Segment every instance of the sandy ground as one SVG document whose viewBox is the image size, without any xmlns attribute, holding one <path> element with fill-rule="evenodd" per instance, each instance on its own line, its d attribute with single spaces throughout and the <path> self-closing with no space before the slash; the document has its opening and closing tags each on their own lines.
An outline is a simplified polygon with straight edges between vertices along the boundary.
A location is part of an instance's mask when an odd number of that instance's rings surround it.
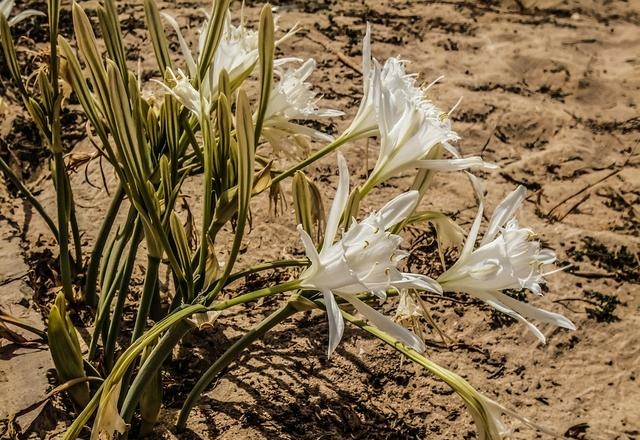
<svg viewBox="0 0 640 440">
<path fill-rule="evenodd" d="M 519 217 L 559 254 L 558 267 L 572 266 L 550 277 L 546 297 L 529 299 L 535 304 L 567 315 L 579 328 L 572 332 L 543 328 L 549 342 L 542 347 L 519 325 L 509 323 L 474 302 L 433 301 L 433 316 L 453 341 L 445 346 L 436 333 L 428 333 L 430 358 L 464 376 L 479 389 L 510 408 L 571 439 L 640 439 L 640 323 L 639 272 L 640 188 L 638 145 L 640 137 L 640 1 L 466 1 L 275 1 L 283 30 L 299 22 L 303 30 L 283 46 L 282 53 L 317 59 L 319 68 L 312 80 L 324 97 L 322 105 L 347 110 L 347 116 L 328 127 L 338 132 L 347 125 L 360 100 L 360 43 L 366 21 L 373 23 L 374 56 L 380 60 L 397 55 L 409 61 L 409 68 L 425 83 L 445 74 L 445 78 L 428 95 L 445 110 L 464 97 L 453 118 L 464 155 L 481 154 L 501 168 L 485 175 L 490 208 L 519 183 L 529 188 L 529 196 Z M 170 429 L 185 394 L 203 369 L 239 335 L 278 305 L 270 300 L 260 306 L 224 316 L 214 329 L 191 335 L 169 365 L 164 417 L 153 438 L 290 439 L 472 439 L 474 428 L 462 402 L 444 385 L 377 342 L 350 328 L 334 357 L 326 358 L 327 327 L 325 317 L 316 313 L 292 319 L 269 334 L 206 394 L 190 421 L 188 433 L 175 436 Z M 0 191 L 0 305 L 43 326 L 40 311 L 55 268 L 47 251 L 54 241 L 29 205 L 12 197 L 3 182 Z M 7 418 L 44 396 L 51 387 L 51 366 L 41 347 L 22 347 L 0 341 L 0 435 L 9 438 L 57 438 L 70 418 L 69 402 L 60 398 L 10 422 Z M 0 154 L 27 178 L 30 187 L 51 213 L 55 205 L 43 151 L 18 104 L 2 67 L 0 89 L 10 106 L 0 123 Z M 254 205 L 254 224 L 243 257 L 243 263 L 300 253 L 301 247 L 289 216 L 273 217 L 264 198 Z M 463 178 L 442 174 L 437 179 L 423 206 L 451 212 L 466 229 L 475 212 L 475 203 Z M 107 200 L 96 163 L 89 164 L 88 176 L 99 188 L 88 187 L 82 167 L 72 178 L 86 240 L 90 242 Z M 142 59 L 143 67 L 152 63 L 138 2 L 119 2 L 132 60 Z M 352 180 L 362 179 L 375 161 L 376 143 L 359 143 L 343 150 L 352 167 Z M 160 8 L 172 12 L 183 26 L 198 26 L 200 2 L 159 2 Z M 78 116 L 71 112 L 66 138 L 77 157 L 89 151 Z M 332 156 L 308 171 L 331 194 L 335 181 Z M 42 30 L 27 25 L 20 27 L 22 50 L 27 55 L 42 41 Z M 371 207 L 408 187 L 409 175 L 396 179 L 370 201 Z M 433 258 L 433 247 L 416 233 L 405 236 L 417 255 Z M 510 419 L 516 439 L 540 438 L 539 434 Z M 246 15 L 254 20 L 260 5 L 246 0 Z M 412 269 L 430 270 L 429 260 L 416 260 Z M 63 32 L 70 32 L 68 15 L 63 15 Z M 599 300 L 608 301 L 614 310 L 604 310 Z M 195 193 L 189 203 L 199 205 Z M 82 2 L 90 11 L 93 2 Z"/>
</svg>

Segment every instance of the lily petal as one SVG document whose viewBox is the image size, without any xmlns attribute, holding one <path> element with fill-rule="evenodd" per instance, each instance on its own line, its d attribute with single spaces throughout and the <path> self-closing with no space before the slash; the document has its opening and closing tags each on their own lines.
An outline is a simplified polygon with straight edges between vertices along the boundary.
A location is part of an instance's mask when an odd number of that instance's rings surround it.
<svg viewBox="0 0 640 440">
<path fill-rule="evenodd" d="M 513 218 L 516 212 L 519 208 L 524 200 L 526 195 L 526 189 L 524 186 L 520 185 L 496 207 L 490 221 L 486 231 L 480 244 L 481 246 L 494 239 L 499 231 L 499 229 L 505 225 L 509 219 Z"/>
<path fill-rule="evenodd" d="M 470 168 L 479 168 L 487 170 L 498 169 L 497 165 L 484 161 L 480 156 L 473 156 L 457 159 L 422 160 L 415 161 L 414 166 L 418 168 L 434 170 L 435 171 L 455 171 L 464 170 Z"/>
<path fill-rule="evenodd" d="M 329 290 L 323 290 L 323 294 L 327 315 L 329 327 L 329 333 L 328 356 L 330 356 L 335 350 L 343 336 L 344 330 L 344 322 L 338 305 L 331 291 Z"/>
<path fill-rule="evenodd" d="M 493 297 L 493 292 L 481 292 L 479 291 L 474 293 L 474 295 L 499 311 L 509 316 L 526 325 L 526 326 L 542 344 L 546 344 L 546 338 L 542 332 L 534 325 L 527 320 L 521 315 L 511 309 Z"/>
<path fill-rule="evenodd" d="M 297 228 L 304 246 L 306 255 L 309 259 L 311 263 L 311 267 L 316 266 L 317 268 L 320 264 L 320 259 L 319 255 L 311 238 L 301 225 L 298 225 Z"/>
<path fill-rule="evenodd" d="M 191 51 L 188 44 L 185 39 L 175 18 L 168 13 L 162 12 L 161 15 L 174 30 L 178 38 L 179 43 L 181 50 L 186 62 L 189 75 L 193 77 L 196 73 L 197 68 Z"/>
<path fill-rule="evenodd" d="M 324 241 L 322 248 L 323 250 L 331 245 L 335 239 L 341 216 L 348 200 L 349 190 L 349 174 L 347 164 L 344 156 L 339 152 L 337 156 L 339 172 L 339 181 L 335 196 L 327 219 Z"/>
<path fill-rule="evenodd" d="M 342 297 L 355 307 L 358 312 L 367 318 L 373 325 L 404 343 L 419 352 L 424 352 L 426 348 L 425 344 L 414 334 L 410 331 L 394 322 L 356 297 L 349 295 L 342 295 Z"/>
<path fill-rule="evenodd" d="M 384 227 L 386 229 L 402 221 L 408 217 L 415 208 L 419 195 L 418 191 L 413 190 L 402 194 L 396 197 L 380 209 L 378 213 L 380 217 L 380 222 Z"/>
<path fill-rule="evenodd" d="M 572 330 L 576 330 L 576 326 L 567 318 L 559 314 L 541 309 L 524 302 L 519 301 L 500 292 L 495 292 L 495 295 L 499 301 L 518 313 L 527 318 L 536 319 L 542 322 L 555 325 L 556 326 Z"/>
</svg>

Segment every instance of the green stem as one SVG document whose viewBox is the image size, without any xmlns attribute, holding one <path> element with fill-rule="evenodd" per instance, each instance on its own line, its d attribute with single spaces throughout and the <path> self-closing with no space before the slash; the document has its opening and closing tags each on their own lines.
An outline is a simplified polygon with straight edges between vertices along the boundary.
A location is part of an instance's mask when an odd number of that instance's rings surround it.
<svg viewBox="0 0 640 440">
<path fill-rule="evenodd" d="M 170 329 L 161 339 L 140 368 L 129 389 L 124 400 L 121 411 L 122 416 L 126 423 L 129 423 L 143 390 L 156 371 L 160 368 L 175 346 L 193 327 L 183 320 Z"/>
<path fill-rule="evenodd" d="M 116 282 L 119 266 L 122 260 L 122 255 L 131 237 L 137 217 L 136 208 L 130 207 L 127 218 L 122 227 L 122 231 L 119 226 L 112 240 L 103 252 L 102 259 L 100 265 L 97 283 L 100 287 L 101 294 L 98 297 L 98 309 L 103 308 L 104 298 L 102 292 L 108 291 L 110 286 Z"/>
<path fill-rule="evenodd" d="M 80 232 L 76 214 L 75 203 L 72 203 L 70 209 L 70 222 L 71 230 L 73 238 L 75 255 L 74 259 L 75 261 L 75 273 L 77 274 L 82 271 L 82 248 Z M 82 299 L 86 301 L 86 297 Z"/>
<path fill-rule="evenodd" d="M 359 137 L 363 133 L 354 133 L 339 137 L 329 144 L 306 159 L 302 161 L 272 178 L 271 185 L 274 185 L 298 171 L 313 163 L 351 140 Z"/>
<path fill-rule="evenodd" d="M 58 238 L 58 230 L 55 224 L 39 202 L 31 192 L 13 172 L 6 162 L 0 157 L 0 167 L 7 177 L 20 192 L 23 196 L 34 208 L 38 212 L 45 222 L 55 237 Z"/>
<path fill-rule="evenodd" d="M 92 307 L 97 306 L 97 281 L 102 254 L 109 235 L 113 227 L 118 212 L 124 197 L 124 191 L 120 184 L 115 193 L 100 229 L 96 238 L 87 269 L 85 287 L 85 301 Z"/>
<path fill-rule="evenodd" d="M 131 341 L 133 343 L 143 334 L 151 307 L 153 299 L 156 298 L 156 291 L 158 288 L 158 276 L 161 259 L 149 254 L 147 258 L 147 267 L 142 294 L 140 298 L 139 305 Z"/>
<path fill-rule="evenodd" d="M 307 266 L 309 263 L 308 259 L 304 258 L 305 259 L 296 259 L 282 260 L 273 262 L 258 264 L 246 269 L 234 273 L 229 276 L 225 284 L 226 286 L 239 279 L 258 272 L 272 269 L 288 267 L 292 267 Z M 211 287 L 203 292 L 205 296 L 214 289 L 215 283 Z"/>
<path fill-rule="evenodd" d="M 248 275 L 266 270 L 279 268 L 290 267 L 308 266 L 309 260 L 305 258 L 302 259 L 296 259 L 282 260 L 273 262 L 258 264 L 251 267 L 247 269 L 240 271 L 230 275 L 227 281 L 227 285 L 228 284 L 238 279 L 248 276 Z"/>
<path fill-rule="evenodd" d="M 287 305 L 273 313 L 232 345 L 222 356 L 218 358 L 214 364 L 203 374 L 189 394 L 181 409 L 177 424 L 177 430 L 184 430 L 190 411 L 197 402 L 201 395 L 209 385 L 214 378 L 225 368 L 238 357 L 241 352 L 255 341 L 263 336 L 270 330 L 278 324 L 297 312 L 297 309 L 288 303 Z"/>
<path fill-rule="evenodd" d="M 107 319 L 110 312 L 110 305 L 116 292 L 116 283 L 122 278 L 122 274 L 119 274 L 114 283 L 111 284 L 106 292 L 103 292 L 104 301 L 103 306 L 98 309 L 94 325 L 94 330 L 92 333 L 87 357 L 90 359 L 94 358 L 96 352 L 100 335 L 107 331 Z M 106 339 L 104 336 L 102 340 Z"/>
<path fill-rule="evenodd" d="M 299 288 L 300 281 L 296 279 L 296 280 L 289 281 L 272 287 L 261 289 L 219 302 L 210 307 L 210 310 L 219 311 L 224 310 L 233 306 L 257 300 L 257 299 L 274 294 L 297 289 Z"/>
<path fill-rule="evenodd" d="M 60 271 L 61 275 L 63 292 L 67 301 L 74 302 L 75 300 L 73 293 L 69 250 L 68 219 L 67 212 L 70 212 L 66 203 L 70 203 L 71 197 L 68 193 L 69 187 L 66 180 L 65 167 L 63 156 L 61 151 L 53 153 L 54 165 L 54 176 L 56 187 L 57 215 L 58 219 L 58 237 L 59 249 Z"/>
<path fill-rule="evenodd" d="M 104 362 L 106 371 L 110 372 L 113 366 L 113 361 L 115 353 L 115 344 L 120 332 L 121 324 L 121 320 L 128 291 L 128 287 L 131 277 L 138 249 L 142 236 L 142 231 L 141 220 L 136 220 L 130 247 L 118 289 L 118 296 L 104 344 Z"/>
<path fill-rule="evenodd" d="M 131 340 L 132 344 L 143 335 L 152 304 L 157 297 L 158 285 L 158 276 L 161 259 L 150 254 L 147 255 L 147 270 L 145 277 L 143 291 L 139 301 L 138 310 Z M 130 380 L 137 362 L 132 361 L 122 380 L 122 389 L 128 389 Z M 124 395 L 121 395 L 121 400 L 124 400 Z"/>
<path fill-rule="evenodd" d="M 213 216 L 212 202 L 213 184 L 213 164 L 214 150 L 216 149 L 215 140 L 209 120 L 203 116 L 201 124 L 204 143 L 203 148 L 204 152 L 203 156 L 204 176 L 202 225 L 202 229 L 200 238 L 199 261 L 196 271 L 197 275 L 204 279 L 208 252 L 208 236 L 207 232 Z M 189 301 L 193 298 L 185 298 Z"/>
</svg>

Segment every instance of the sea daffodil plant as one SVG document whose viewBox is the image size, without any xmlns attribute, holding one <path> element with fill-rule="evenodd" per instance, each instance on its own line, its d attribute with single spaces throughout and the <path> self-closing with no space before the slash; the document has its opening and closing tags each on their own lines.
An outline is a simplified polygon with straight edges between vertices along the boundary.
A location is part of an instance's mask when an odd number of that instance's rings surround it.
<svg viewBox="0 0 640 440">
<path fill-rule="evenodd" d="M 433 280 L 423 274 L 403 272 L 403 229 L 409 224 L 431 221 L 443 248 L 461 244 L 463 230 L 444 214 L 419 209 L 434 172 L 496 167 L 477 156 L 463 158 L 453 144 L 458 138 L 449 118 L 430 101 L 398 57 L 381 63 L 372 57 L 371 29 L 368 25 L 364 36 L 362 77 L 363 95 L 356 116 L 344 132 L 334 137 L 307 122 L 343 116 L 343 111 L 324 105 L 312 82 L 316 60 L 274 56 L 276 45 L 291 37 L 295 29 L 279 37 L 270 5 L 263 7 L 257 31 L 242 21 L 235 26 L 228 0 L 215 1 L 211 13 L 204 16 L 197 40 L 190 46 L 175 17 L 160 11 L 155 0 L 143 0 L 145 17 L 157 64 L 154 83 L 143 81 L 128 62 L 115 0 L 104 0 L 96 9 L 101 42 L 92 19 L 77 2 L 72 5 L 74 42 L 58 35 L 61 0 L 48 0 L 48 17 L 50 33 L 48 67 L 40 70 L 35 81 L 25 81 L 9 25 L 28 16 L 24 12 L 9 21 L 13 0 L 0 1 L 0 34 L 4 58 L 18 94 L 51 153 L 51 177 L 57 193 L 56 222 L 1 158 L 0 168 L 44 218 L 58 246 L 61 291 L 49 317 L 48 340 L 59 379 L 66 382 L 79 412 L 63 439 L 75 440 L 94 415 L 92 439 L 126 434 L 139 408 L 141 436 L 151 431 L 161 409 L 163 366 L 183 337 L 196 328 L 225 326 L 221 312 L 239 305 L 261 307 L 256 300 L 266 297 L 280 298 L 283 305 L 237 340 L 203 373 L 185 400 L 176 425 L 183 429 L 202 392 L 255 341 L 278 324 L 301 311 L 315 309 L 327 314 L 327 354 L 334 354 L 348 322 L 379 339 L 448 384 L 467 404 L 482 439 L 501 439 L 506 431 L 499 417 L 505 409 L 477 391 L 462 378 L 425 357 L 423 334 L 404 329 L 378 306 L 390 297 L 401 297 L 395 321 L 402 322 L 428 312 L 419 297 L 451 291 L 465 292 L 524 322 L 543 341 L 543 336 L 525 317 L 572 329 L 572 322 L 558 314 L 541 310 L 503 294 L 504 289 L 527 289 L 538 295 L 546 273 L 541 270 L 556 258 L 513 218 L 525 195 L 520 187 L 496 208 L 482 240 L 476 245 L 484 204 L 483 200 L 456 263 Z M 117 183 L 89 253 L 85 255 L 69 171 L 63 157 L 60 114 L 67 102 L 63 88 L 72 92 L 88 119 L 90 139 Z M 248 224 L 254 198 L 267 190 L 273 195 L 291 177 L 296 218 L 288 223 L 293 233 L 297 228 L 306 258 L 260 262 L 250 267 L 239 262 L 242 244 L 252 237 Z M 324 193 L 304 168 L 338 149 L 346 153 L 351 142 L 376 136 L 380 146 L 373 172 L 351 192 L 346 158 L 337 153 L 338 183 L 326 219 L 321 205 Z M 387 202 L 367 215 L 360 212 L 371 190 L 387 180 L 420 168 L 412 190 L 392 195 Z M 230 285 L 248 275 L 289 267 L 289 279 L 275 286 L 237 292 Z M 84 304 L 94 310 L 87 351 L 82 351 L 67 311 Z M 181 220 L 194 217 L 182 187 L 185 181 L 200 182 L 199 222 Z M 140 257 L 146 258 L 141 288 L 132 282 Z M 125 311 L 130 293 L 138 298 L 132 319 Z M 160 276 L 163 263 L 173 283 L 161 289 Z M 219 235 L 228 224 L 233 232 L 230 241 L 221 240 Z M 180 51 L 174 51 L 168 39 L 176 35 Z M 158 83 L 162 85 L 160 94 L 147 91 Z M 287 149 L 291 142 L 301 148 Z"/>
</svg>

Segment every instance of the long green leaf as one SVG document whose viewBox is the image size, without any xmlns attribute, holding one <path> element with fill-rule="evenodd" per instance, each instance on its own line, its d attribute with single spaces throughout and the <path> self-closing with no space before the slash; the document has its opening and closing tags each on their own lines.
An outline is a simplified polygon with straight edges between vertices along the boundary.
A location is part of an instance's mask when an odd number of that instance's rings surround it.
<svg viewBox="0 0 640 440">
<path fill-rule="evenodd" d="M 159 11 L 155 0 L 144 0 L 144 9 L 147 26 L 151 39 L 157 63 L 160 70 L 163 74 L 167 69 L 172 67 L 167 39 L 163 29 Z"/>
<path fill-rule="evenodd" d="M 273 79 L 273 67 L 275 48 L 275 44 L 274 37 L 275 27 L 271 9 L 271 5 L 267 4 L 262 8 L 260 19 L 259 36 L 259 47 L 258 45 L 260 68 L 260 76 L 261 80 L 260 87 L 260 98 L 256 120 L 255 129 L 255 144 L 257 145 L 259 141 L 268 105 Z"/>
</svg>

